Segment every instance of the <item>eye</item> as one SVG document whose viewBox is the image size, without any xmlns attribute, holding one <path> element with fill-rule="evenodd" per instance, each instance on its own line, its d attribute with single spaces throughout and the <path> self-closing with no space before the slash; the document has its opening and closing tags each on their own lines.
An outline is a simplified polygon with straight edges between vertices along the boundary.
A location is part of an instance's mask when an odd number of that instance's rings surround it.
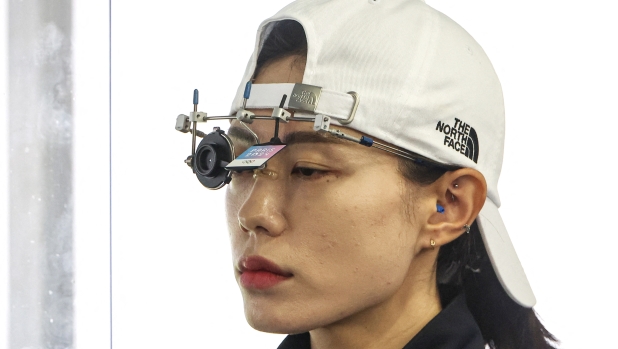
<svg viewBox="0 0 618 349">
<path fill-rule="evenodd" d="M 252 177 L 253 173 L 253 171 L 247 170 L 243 171 L 232 171 L 232 179 L 236 178 L 240 179 L 245 178 Z"/>
<path fill-rule="evenodd" d="M 304 179 L 316 179 L 320 178 L 328 173 L 328 171 L 321 170 L 313 168 L 305 167 L 297 167 L 292 170 L 292 174 Z"/>
</svg>

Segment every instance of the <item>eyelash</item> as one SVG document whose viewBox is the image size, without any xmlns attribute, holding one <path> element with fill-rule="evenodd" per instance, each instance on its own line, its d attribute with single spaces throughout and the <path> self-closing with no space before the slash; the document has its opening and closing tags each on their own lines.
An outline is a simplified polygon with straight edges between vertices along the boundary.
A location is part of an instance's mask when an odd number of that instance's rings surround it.
<svg viewBox="0 0 618 349">
<path fill-rule="evenodd" d="M 320 170 L 312 168 L 306 167 L 297 167 L 292 170 L 292 174 L 305 179 L 315 179 L 320 178 L 328 173 L 328 171 Z M 235 171 L 231 173 L 233 177 L 252 176 L 254 172 L 250 171 Z"/>
<path fill-rule="evenodd" d="M 306 167 L 295 167 L 292 171 L 292 175 L 295 175 L 305 180 L 315 180 L 319 179 L 328 174 L 328 171 L 320 170 L 312 168 Z"/>
</svg>

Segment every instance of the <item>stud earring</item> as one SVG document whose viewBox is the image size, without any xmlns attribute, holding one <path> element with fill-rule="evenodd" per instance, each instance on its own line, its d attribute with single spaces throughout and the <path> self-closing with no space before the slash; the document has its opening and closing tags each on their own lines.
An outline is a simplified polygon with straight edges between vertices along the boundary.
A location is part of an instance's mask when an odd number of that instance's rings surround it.
<svg viewBox="0 0 618 349">
<path fill-rule="evenodd" d="M 435 248 L 436 243 L 435 242 L 433 239 L 430 239 L 430 244 L 433 251 Z"/>
<path fill-rule="evenodd" d="M 466 223 L 463 227 L 464 230 L 465 228 L 465 231 L 468 235 L 470 232 L 471 227 L 467 224 Z"/>
</svg>

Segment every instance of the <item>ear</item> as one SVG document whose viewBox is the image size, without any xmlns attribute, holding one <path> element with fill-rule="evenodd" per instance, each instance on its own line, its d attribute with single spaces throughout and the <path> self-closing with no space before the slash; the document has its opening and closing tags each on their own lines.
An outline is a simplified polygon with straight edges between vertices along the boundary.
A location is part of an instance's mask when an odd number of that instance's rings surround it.
<svg viewBox="0 0 618 349">
<path fill-rule="evenodd" d="M 421 247 L 430 249 L 442 246 L 454 240 L 462 234 L 466 232 L 465 225 L 471 226 L 484 204 L 487 193 L 487 186 L 485 178 L 479 171 L 469 168 L 465 168 L 454 171 L 448 172 L 429 186 L 428 196 L 429 200 L 424 200 L 423 204 L 428 205 L 429 214 L 421 231 Z M 442 206 L 445 210 L 441 213 L 436 209 L 437 205 Z M 435 246 L 430 242 L 434 240 Z"/>
</svg>

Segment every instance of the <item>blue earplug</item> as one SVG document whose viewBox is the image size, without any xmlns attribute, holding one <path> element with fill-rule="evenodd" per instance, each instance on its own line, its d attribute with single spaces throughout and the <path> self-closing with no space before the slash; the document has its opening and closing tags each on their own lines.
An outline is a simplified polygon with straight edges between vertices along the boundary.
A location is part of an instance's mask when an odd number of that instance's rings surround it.
<svg viewBox="0 0 618 349">
<path fill-rule="evenodd" d="M 444 213 L 445 210 L 443 206 L 439 204 L 437 204 L 437 212 L 442 213 Z"/>
</svg>

